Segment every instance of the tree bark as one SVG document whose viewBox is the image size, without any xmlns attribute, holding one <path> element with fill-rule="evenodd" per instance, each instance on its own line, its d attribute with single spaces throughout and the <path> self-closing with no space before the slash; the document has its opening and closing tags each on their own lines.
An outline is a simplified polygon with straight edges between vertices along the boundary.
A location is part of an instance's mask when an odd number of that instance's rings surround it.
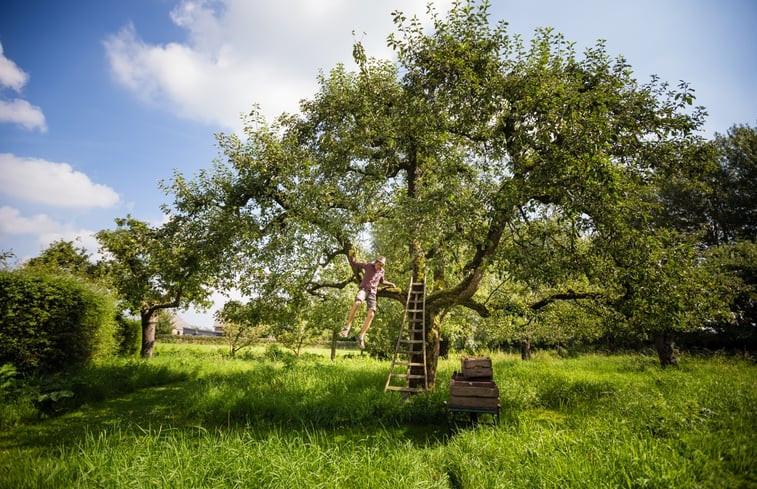
<svg viewBox="0 0 757 489">
<path fill-rule="evenodd" d="M 672 334 L 668 332 L 660 332 L 655 335 L 655 347 L 662 367 L 664 368 L 670 365 L 676 366 L 678 365 L 678 361 L 675 355 L 675 347 Z"/>
<path fill-rule="evenodd" d="M 531 358 L 531 346 L 530 339 L 528 338 L 524 338 L 526 339 L 522 340 L 520 345 L 521 349 L 521 356 L 522 360 L 530 360 Z"/>
<path fill-rule="evenodd" d="M 338 333 L 335 331 L 332 332 L 331 345 L 330 358 L 332 362 L 335 360 L 336 355 L 337 335 Z"/>
<path fill-rule="evenodd" d="M 155 341 L 156 327 L 158 318 L 155 309 L 150 309 L 141 312 L 142 338 L 141 357 L 146 358 L 151 358 L 153 355 Z"/>
</svg>

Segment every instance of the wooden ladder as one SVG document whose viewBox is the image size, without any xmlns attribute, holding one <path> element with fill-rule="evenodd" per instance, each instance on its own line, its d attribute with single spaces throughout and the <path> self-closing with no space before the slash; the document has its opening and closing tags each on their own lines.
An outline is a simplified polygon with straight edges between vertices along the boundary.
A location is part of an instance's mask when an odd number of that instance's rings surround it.
<svg viewBox="0 0 757 489">
<path fill-rule="evenodd" d="M 413 393 L 426 392 L 428 388 L 428 380 L 426 356 L 425 317 L 425 307 L 426 291 L 425 282 L 413 282 L 411 277 L 407 298 L 405 311 L 402 325 L 400 329 L 392 362 L 387 379 L 384 392 L 389 391 L 400 391 L 406 393 Z M 392 385 L 394 378 L 403 380 L 403 385 Z M 396 368 L 403 368 L 399 373 Z M 418 381 L 422 380 L 422 386 Z"/>
</svg>

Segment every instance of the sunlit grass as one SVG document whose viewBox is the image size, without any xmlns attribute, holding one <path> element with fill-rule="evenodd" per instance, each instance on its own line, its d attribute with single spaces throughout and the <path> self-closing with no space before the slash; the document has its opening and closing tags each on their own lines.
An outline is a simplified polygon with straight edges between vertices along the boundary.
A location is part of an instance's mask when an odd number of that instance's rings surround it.
<svg viewBox="0 0 757 489">
<path fill-rule="evenodd" d="M 755 487 L 757 400 L 756 367 L 750 361 L 721 357 L 704 358 L 684 357 L 680 368 L 661 370 L 653 358 L 640 355 L 611 356 L 588 355 L 564 360 L 543 352 L 529 363 L 511 355 L 493 354 L 495 378 L 500 388 L 503 411 L 500 425 L 463 429 L 449 437 L 443 404 L 452 370 L 459 370 L 459 356 L 440 362 L 437 390 L 428 396 L 416 396 L 406 403 L 397 393 L 383 394 L 388 363 L 353 353 L 329 361 L 327 351 L 308 351 L 299 360 L 270 348 L 257 349 L 231 360 L 222 347 L 203 345 L 160 345 L 151 362 L 115 360 L 88 371 L 89 391 L 102 393 L 68 414 L 22 425 L 0 434 L 0 487 L 143 487 L 380 488 L 663 487 L 688 488 Z M 117 379 L 125 387 L 108 387 L 108 379 Z"/>
</svg>

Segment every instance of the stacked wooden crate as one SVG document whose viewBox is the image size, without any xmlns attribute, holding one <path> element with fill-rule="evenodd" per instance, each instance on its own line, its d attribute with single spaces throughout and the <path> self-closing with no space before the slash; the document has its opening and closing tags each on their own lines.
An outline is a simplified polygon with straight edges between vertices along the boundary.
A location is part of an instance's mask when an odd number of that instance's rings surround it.
<svg viewBox="0 0 757 489">
<path fill-rule="evenodd" d="M 454 372 L 450 380 L 450 397 L 446 404 L 449 413 L 462 412 L 471 413 L 472 419 L 477 419 L 476 415 L 486 413 L 495 415 L 498 422 L 500 407 L 499 389 L 493 379 L 492 361 L 487 357 L 461 357 L 461 372 Z"/>
</svg>

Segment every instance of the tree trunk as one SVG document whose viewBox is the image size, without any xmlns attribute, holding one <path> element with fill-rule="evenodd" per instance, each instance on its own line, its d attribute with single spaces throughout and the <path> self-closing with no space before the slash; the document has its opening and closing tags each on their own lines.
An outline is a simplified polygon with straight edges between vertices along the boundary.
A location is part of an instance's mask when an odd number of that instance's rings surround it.
<svg viewBox="0 0 757 489">
<path fill-rule="evenodd" d="M 142 311 L 141 315 L 142 335 L 142 340 L 141 357 L 146 358 L 151 358 L 153 355 L 155 341 L 156 327 L 158 318 L 153 309 L 146 311 Z"/>
<path fill-rule="evenodd" d="M 337 335 L 337 331 L 333 331 L 332 333 L 330 358 L 332 362 L 335 360 L 336 355 Z"/>
<path fill-rule="evenodd" d="M 427 340 L 426 344 L 427 352 L 427 367 L 428 383 L 429 391 L 433 389 L 435 384 L 437 368 L 440 355 L 440 327 L 441 319 L 435 314 L 431 314 L 426 323 L 430 326 L 427 330 Z"/>
<path fill-rule="evenodd" d="M 664 368 L 670 365 L 679 365 L 675 354 L 675 348 L 672 334 L 668 332 L 660 332 L 655 335 L 655 347 L 662 367 Z"/>
<path fill-rule="evenodd" d="M 521 356 L 522 360 L 530 360 L 531 358 L 531 345 L 530 340 L 529 338 L 525 338 L 525 339 L 521 341 Z"/>
</svg>

